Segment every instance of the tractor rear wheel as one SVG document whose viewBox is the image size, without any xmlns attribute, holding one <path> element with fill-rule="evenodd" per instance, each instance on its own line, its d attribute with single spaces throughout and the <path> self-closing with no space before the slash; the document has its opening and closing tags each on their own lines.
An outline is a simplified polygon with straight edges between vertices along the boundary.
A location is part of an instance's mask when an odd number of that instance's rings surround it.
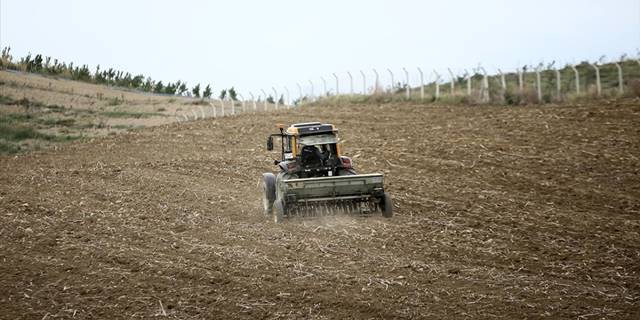
<svg viewBox="0 0 640 320">
<path fill-rule="evenodd" d="M 275 190 L 275 177 L 273 173 L 264 173 L 263 176 L 263 212 L 265 216 L 269 216 L 271 214 L 272 210 L 273 203 L 276 197 Z"/>
<path fill-rule="evenodd" d="M 391 218 L 393 215 L 393 206 L 392 202 L 391 197 L 388 193 L 385 192 L 381 200 L 381 205 L 382 213 L 383 217 L 387 218 Z"/>
<path fill-rule="evenodd" d="M 283 222 L 285 213 L 284 206 L 282 200 L 278 199 L 273 204 L 273 218 L 275 223 L 279 223 Z"/>
</svg>

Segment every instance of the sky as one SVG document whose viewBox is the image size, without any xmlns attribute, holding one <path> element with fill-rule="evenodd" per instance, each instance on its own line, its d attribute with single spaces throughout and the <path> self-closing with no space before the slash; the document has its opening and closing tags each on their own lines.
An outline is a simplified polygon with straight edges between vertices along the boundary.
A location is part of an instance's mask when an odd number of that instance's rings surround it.
<svg viewBox="0 0 640 320">
<path fill-rule="evenodd" d="M 348 92 L 350 88 L 347 72 L 353 74 L 355 91 L 362 91 L 361 69 L 366 74 L 369 87 L 373 82 L 373 69 L 378 70 L 382 85 L 390 84 L 389 68 L 397 81 L 404 81 L 405 75 L 402 68 L 407 68 L 410 84 L 420 84 L 417 68 L 422 68 L 426 82 L 434 79 L 434 69 L 444 75 L 449 67 L 457 74 L 481 66 L 493 74 L 497 68 L 511 71 L 520 66 L 556 61 L 560 64 L 599 60 L 603 55 L 607 61 L 625 54 L 637 57 L 640 46 L 640 0 L 483 0 L 413 1 L 347 0 L 193 1 L 148 1 L 0 0 L 0 47 L 11 46 L 14 57 L 38 53 L 76 64 L 87 64 L 93 69 L 98 65 L 145 75 L 164 82 L 185 81 L 192 87 L 197 83 L 211 84 L 215 92 L 233 86 L 245 96 L 275 89 L 281 94 L 287 87 L 293 100 L 299 94 L 297 82 L 308 95 L 313 81 L 316 95 L 323 90 L 322 77 L 327 81 L 327 90 L 335 92 L 334 72 L 338 76 L 341 92 Z"/>
</svg>

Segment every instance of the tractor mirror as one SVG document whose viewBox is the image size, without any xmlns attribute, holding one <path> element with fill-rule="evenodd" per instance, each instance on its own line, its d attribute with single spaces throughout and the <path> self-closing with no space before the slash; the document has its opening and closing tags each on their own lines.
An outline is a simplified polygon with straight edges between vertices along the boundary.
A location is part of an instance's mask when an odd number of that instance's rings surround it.
<svg viewBox="0 0 640 320">
<path fill-rule="evenodd" d="M 267 140 L 267 149 L 268 151 L 272 151 L 273 149 L 273 137 L 271 136 L 269 136 Z"/>
</svg>

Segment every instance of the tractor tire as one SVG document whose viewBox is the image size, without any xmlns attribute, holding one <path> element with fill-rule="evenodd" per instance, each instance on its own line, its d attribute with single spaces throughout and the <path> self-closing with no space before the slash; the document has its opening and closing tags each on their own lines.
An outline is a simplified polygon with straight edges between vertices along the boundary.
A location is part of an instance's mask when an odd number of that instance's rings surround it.
<svg viewBox="0 0 640 320">
<path fill-rule="evenodd" d="M 276 179 L 273 173 L 264 173 L 263 176 L 263 212 L 265 216 L 271 215 L 272 211 L 273 203 L 276 197 L 275 184 Z"/>
<path fill-rule="evenodd" d="M 284 220 L 285 209 L 282 200 L 279 199 L 274 201 L 273 206 L 273 218 L 275 223 L 277 224 L 283 222 Z"/>
<path fill-rule="evenodd" d="M 382 216 L 386 218 L 391 218 L 393 215 L 393 205 L 391 197 L 388 193 L 385 192 L 381 200 L 383 200 L 381 202 Z"/>
</svg>

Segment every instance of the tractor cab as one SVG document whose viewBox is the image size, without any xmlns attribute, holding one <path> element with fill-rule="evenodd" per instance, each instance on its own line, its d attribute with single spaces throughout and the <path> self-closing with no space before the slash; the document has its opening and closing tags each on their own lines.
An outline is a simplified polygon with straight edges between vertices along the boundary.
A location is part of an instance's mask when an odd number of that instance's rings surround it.
<svg viewBox="0 0 640 320">
<path fill-rule="evenodd" d="M 292 125 L 285 130 L 283 126 L 279 125 L 280 133 L 269 136 L 267 143 L 267 150 L 273 150 L 273 136 L 280 137 L 282 146 L 281 153 L 281 160 L 276 160 L 275 164 L 279 166 L 283 172 L 299 178 L 303 178 L 355 174 L 351 165 L 351 159 L 347 157 L 343 157 L 340 152 L 340 144 L 337 134 L 337 130 L 332 124 L 323 124 L 319 122 L 312 122 L 308 123 L 300 123 Z"/>
</svg>

